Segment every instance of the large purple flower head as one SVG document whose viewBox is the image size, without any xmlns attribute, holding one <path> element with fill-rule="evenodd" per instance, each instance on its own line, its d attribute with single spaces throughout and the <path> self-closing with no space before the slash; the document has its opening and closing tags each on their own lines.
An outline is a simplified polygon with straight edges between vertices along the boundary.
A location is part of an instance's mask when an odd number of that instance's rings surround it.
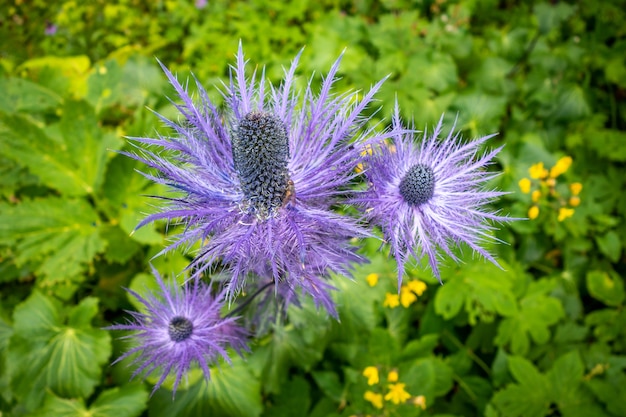
<svg viewBox="0 0 626 417">
<path fill-rule="evenodd" d="M 496 260 L 480 244 L 492 239 L 490 221 L 503 222 L 512 219 L 488 210 L 485 206 L 504 193 L 486 189 L 484 184 L 498 174 L 484 170 L 501 148 L 482 154 L 478 153 L 480 146 L 494 135 L 463 143 L 459 133 L 454 133 L 454 125 L 446 138 L 440 139 L 443 116 L 431 134 L 425 131 L 420 144 L 414 142 L 414 133 L 403 128 L 396 107 L 392 135 L 394 141 L 392 146 L 382 146 L 366 162 L 366 174 L 369 186 L 367 191 L 355 200 L 364 208 L 371 221 L 381 226 L 385 241 L 390 244 L 391 252 L 398 264 L 398 288 L 401 284 L 405 263 L 410 255 L 419 260 L 426 256 L 435 276 L 441 281 L 438 265 L 439 259 L 444 253 L 458 261 L 452 249 L 463 242 L 497 266 Z"/>
<path fill-rule="evenodd" d="M 181 379 L 189 370 L 193 363 L 197 363 L 203 371 L 206 378 L 210 376 L 209 365 L 216 362 L 220 356 L 229 362 L 226 348 L 231 347 L 240 353 L 247 348 L 245 342 L 246 332 L 240 328 L 232 317 L 222 317 L 220 311 L 224 304 L 224 291 L 214 296 L 209 286 L 198 280 L 189 283 L 182 288 L 177 286 L 167 287 L 158 273 L 154 271 L 160 292 L 143 297 L 132 290 L 127 290 L 145 306 L 145 312 L 129 312 L 135 320 L 125 324 L 119 324 L 108 327 L 109 330 L 129 330 L 135 333 L 123 337 L 133 339 L 136 345 L 116 360 L 114 364 L 137 353 L 131 364 L 138 365 L 132 376 L 142 374 L 146 377 L 157 370 L 161 370 L 161 375 L 152 392 L 157 390 L 169 374 L 173 373 L 176 377 L 173 387 L 174 394 Z"/>
<path fill-rule="evenodd" d="M 357 221 L 332 210 L 351 184 L 365 144 L 381 139 L 363 127 L 368 119 L 361 114 L 381 85 L 382 80 L 358 101 L 358 93 L 335 95 L 331 93 L 340 59 L 336 61 L 323 81 L 318 95 L 314 94 L 309 84 L 301 98 L 292 91 L 299 54 L 294 60 L 279 87 L 267 83 L 262 72 L 257 83 L 257 72 L 246 78 L 243 52 L 240 44 L 235 67 L 231 67 L 231 80 L 224 93 L 226 111 L 221 112 L 211 103 L 205 90 L 197 81 L 198 97 L 197 102 L 167 69 L 163 68 L 182 101 L 177 107 L 184 120 L 180 123 L 161 118 L 175 132 L 171 137 L 133 138 L 137 143 L 159 148 L 158 152 L 145 146 L 135 157 L 160 172 L 153 180 L 170 186 L 184 196 L 174 199 L 160 212 L 147 217 L 139 226 L 162 218 L 187 226 L 166 251 L 182 244 L 190 245 L 201 240 L 202 248 L 190 266 L 198 274 L 218 262 L 226 266 L 229 277 L 226 288 L 231 297 L 244 290 L 249 291 L 273 283 L 274 291 L 284 303 L 297 302 L 301 292 L 311 295 L 317 304 L 335 314 L 327 280 L 330 272 L 347 274 L 353 263 L 363 261 L 349 240 L 368 235 Z"/>
</svg>

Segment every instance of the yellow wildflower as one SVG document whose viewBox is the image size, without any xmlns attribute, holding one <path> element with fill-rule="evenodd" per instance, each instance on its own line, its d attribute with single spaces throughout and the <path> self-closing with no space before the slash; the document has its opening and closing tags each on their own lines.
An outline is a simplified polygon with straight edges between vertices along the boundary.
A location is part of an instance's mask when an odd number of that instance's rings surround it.
<svg viewBox="0 0 626 417">
<path fill-rule="evenodd" d="M 581 183 L 575 182 L 577 183 L 574 183 L 570 184 L 570 190 L 573 195 L 579 195 L 583 187 Z"/>
<path fill-rule="evenodd" d="M 426 290 L 427 286 L 425 283 L 420 280 L 416 279 L 412 280 L 410 280 L 406 285 L 411 291 L 417 294 L 417 296 L 421 296 L 424 292 Z"/>
<path fill-rule="evenodd" d="M 580 197 L 576 196 L 571 196 L 569 200 L 569 205 L 573 207 L 577 207 L 580 203 Z"/>
<path fill-rule="evenodd" d="M 374 287 L 377 283 L 379 278 L 379 274 L 375 273 L 369 273 L 371 274 L 367 275 L 366 280 L 370 287 Z"/>
<path fill-rule="evenodd" d="M 574 209 L 562 207 L 559 210 L 558 217 L 558 221 L 560 222 L 568 218 L 573 216 L 574 212 Z"/>
<path fill-rule="evenodd" d="M 378 369 L 373 366 L 369 366 L 364 369 L 363 374 L 367 379 L 368 377 L 368 385 L 373 385 L 378 383 L 379 381 L 379 376 Z"/>
<path fill-rule="evenodd" d="M 419 395 L 413 399 L 413 404 L 416 406 L 418 406 L 424 410 L 426 409 L 426 397 L 423 395 Z"/>
<path fill-rule="evenodd" d="M 533 202 L 537 202 L 540 199 L 541 195 L 541 191 L 539 190 L 535 190 L 534 192 L 533 190 L 531 197 Z"/>
<path fill-rule="evenodd" d="M 555 178 L 566 172 L 568 170 L 572 163 L 572 159 L 570 156 L 566 156 L 559 159 L 554 167 L 551 168 L 550 172 L 550 176 L 551 178 Z"/>
<path fill-rule="evenodd" d="M 383 303 L 384 308 L 385 307 L 394 308 L 399 306 L 400 302 L 399 295 L 397 294 L 386 293 L 385 299 Z"/>
<path fill-rule="evenodd" d="M 366 391 L 364 395 L 364 399 L 370 402 L 375 408 L 380 409 L 383 407 L 383 401 L 382 394 L 371 392 L 373 391 Z"/>
<path fill-rule="evenodd" d="M 528 215 L 529 219 L 533 220 L 537 218 L 539 214 L 539 207 L 535 205 L 532 205 L 528 211 Z"/>
<path fill-rule="evenodd" d="M 531 181 L 527 178 L 522 178 L 518 183 L 519 186 L 522 192 L 522 193 L 527 194 L 530 192 L 531 186 Z"/>
<path fill-rule="evenodd" d="M 536 179 L 541 179 L 545 178 L 548 174 L 547 168 L 546 170 L 544 167 L 543 161 L 533 165 L 529 168 L 529 174 L 531 178 Z"/>
<path fill-rule="evenodd" d="M 401 288 L 399 299 L 402 306 L 406 308 L 410 306 L 411 304 L 417 300 L 417 296 L 405 285 L 404 284 Z"/>
<path fill-rule="evenodd" d="M 546 180 L 546 184 L 550 187 L 555 187 L 556 183 L 556 179 L 554 178 L 549 178 Z"/>
<path fill-rule="evenodd" d="M 390 382 L 397 382 L 399 377 L 398 372 L 395 370 L 393 370 L 388 373 L 388 375 L 387 380 Z"/>
<path fill-rule="evenodd" d="M 411 396 L 404 388 L 406 384 L 402 383 L 397 383 L 395 384 L 390 384 L 389 387 L 390 392 L 385 395 L 385 400 L 393 402 L 394 404 L 398 404 L 403 403 L 411 397 Z"/>
</svg>

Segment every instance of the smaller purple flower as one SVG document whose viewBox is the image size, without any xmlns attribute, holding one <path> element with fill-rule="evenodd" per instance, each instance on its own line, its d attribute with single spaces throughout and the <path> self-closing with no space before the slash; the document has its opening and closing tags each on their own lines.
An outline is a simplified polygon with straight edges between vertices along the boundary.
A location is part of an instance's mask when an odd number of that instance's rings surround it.
<svg viewBox="0 0 626 417">
<path fill-rule="evenodd" d="M 435 276 L 441 281 L 438 263 L 444 252 L 458 263 L 458 257 L 453 253 L 453 248 L 463 243 L 496 265 L 498 261 L 480 244 L 495 239 L 489 232 L 495 228 L 488 222 L 507 222 L 513 219 L 488 210 L 485 206 L 505 193 L 485 188 L 485 184 L 499 173 L 485 170 L 501 147 L 480 155 L 479 147 L 494 135 L 489 135 L 476 140 L 462 143 L 459 132 L 454 133 L 455 124 L 445 140 L 439 138 L 442 129 L 443 115 L 430 137 L 425 130 L 421 143 L 415 143 L 413 131 L 403 129 L 397 107 L 393 122 L 393 146 L 383 146 L 366 160 L 366 174 L 369 188 L 354 201 L 363 208 L 370 221 L 381 226 L 385 241 L 391 245 L 391 253 L 398 263 L 398 287 L 400 287 L 407 257 L 412 256 L 419 261 L 426 256 Z"/>
<path fill-rule="evenodd" d="M 208 4 L 208 1 L 206 0 L 196 0 L 195 2 L 195 6 L 197 9 L 201 9 L 205 8 Z"/>
<path fill-rule="evenodd" d="M 109 326 L 107 330 L 130 330 L 136 333 L 122 337 L 135 339 L 136 345 L 112 363 L 114 364 L 137 353 L 131 365 L 139 365 L 131 377 L 144 373 L 144 379 L 158 369 L 163 373 L 153 389 L 153 393 L 160 387 L 167 376 L 173 372 L 176 376 L 173 388 L 174 395 L 182 377 L 189 371 L 192 363 L 198 363 L 208 381 L 210 376 L 209 365 L 217 361 L 219 357 L 230 362 L 226 349 L 231 346 L 239 353 L 247 349 L 245 342 L 246 332 L 236 324 L 234 317 L 224 318 L 220 315 L 224 299 L 224 291 L 214 296 L 209 287 L 199 280 L 193 280 L 182 288 L 175 286 L 171 288 L 165 285 L 157 271 L 153 269 L 160 292 L 143 297 L 132 290 L 126 290 L 145 306 L 145 312 L 129 312 L 135 320 L 128 323 Z"/>
<path fill-rule="evenodd" d="M 55 24 L 48 22 L 47 21 L 46 26 L 44 32 L 46 36 L 52 36 L 56 34 L 58 29 L 58 28 Z"/>
</svg>

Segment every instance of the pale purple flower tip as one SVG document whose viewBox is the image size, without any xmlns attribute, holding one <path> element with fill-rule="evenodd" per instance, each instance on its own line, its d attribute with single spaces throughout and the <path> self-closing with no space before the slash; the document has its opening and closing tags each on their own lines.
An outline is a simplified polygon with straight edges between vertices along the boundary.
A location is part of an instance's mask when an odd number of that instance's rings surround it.
<svg viewBox="0 0 626 417">
<path fill-rule="evenodd" d="M 55 24 L 48 22 L 46 25 L 44 32 L 46 36 L 52 36 L 56 34 L 58 29 L 58 28 Z"/>
<path fill-rule="evenodd" d="M 153 271 L 159 286 L 159 293 L 142 296 L 131 290 L 127 290 L 146 307 L 144 312 L 128 312 L 134 319 L 128 323 L 109 326 L 107 330 L 126 330 L 134 332 L 122 338 L 133 340 L 135 346 L 117 359 L 114 364 L 128 357 L 134 357 L 131 364 L 138 366 L 132 376 L 143 374 L 144 378 L 157 371 L 162 374 L 153 389 L 153 393 L 159 388 L 167 376 L 173 373 L 176 377 L 173 387 L 174 395 L 182 378 L 194 363 L 199 365 L 208 380 L 210 375 L 209 366 L 215 363 L 220 357 L 230 363 L 227 350 L 230 346 L 239 353 L 248 349 L 245 342 L 246 332 L 238 326 L 233 317 L 223 318 L 220 311 L 224 304 L 224 292 L 213 295 L 210 288 L 198 279 L 181 288 L 177 286 L 168 287 L 156 271 Z"/>
<path fill-rule="evenodd" d="M 392 132 L 393 145 L 379 147 L 365 163 L 369 189 L 354 200 L 364 211 L 371 221 L 381 227 L 385 241 L 389 243 L 392 255 L 398 263 L 398 289 L 401 285 L 405 263 L 410 255 L 419 261 L 426 256 L 435 276 L 441 281 L 438 263 L 445 253 L 457 262 L 458 260 L 452 249 L 463 243 L 496 265 L 498 261 L 480 244 L 495 239 L 489 232 L 495 228 L 489 222 L 507 222 L 513 219 L 489 210 L 485 206 L 506 193 L 485 189 L 485 184 L 499 173 L 485 170 L 501 147 L 482 154 L 478 150 L 493 134 L 473 141 L 463 142 L 453 126 L 447 137 L 440 138 L 443 116 L 431 134 L 425 131 L 420 144 L 414 141 L 414 131 L 403 129 L 396 106 Z"/>
<path fill-rule="evenodd" d="M 318 306 L 324 306 L 331 314 L 335 314 L 328 281 L 330 273 L 347 274 L 355 262 L 363 262 L 350 240 L 370 235 L 357 220 L 339 213 L 334 208 L 347 196 L 365 145 L 379 141 L 382 137 L 363 127 L 369 119 L 361 115 L 383 82 L 379 82 L 359 99 L 359 93 L 336 95 L 331 93 L 341 57 L 336 61 L 323 81 L 319 94 L 314 94 L 309 83 L 301 98 L 293 91 L 294 77 L 300 54 L 296 57 L 279 87 L 266 82 L 264 71 L 246 76 L 244 55 L 240 44 L 236 63 L 231 69 L 230 81 L 224 90 L 225 111 L 219 111 L 196 79 L 197 95 L 195 101 L 182 84 L 162 65 L 183 104 L 175 104 L 183 119 L 180 123 L 159 116 L 175 132 L 171 137 L 132 138 L 140 149 L 137 154 L 126 154 L 158 170 L 158 176 L 145 175 L 156 182 L 168 185 L 183 196 L 171 199 L 161 211 L 146 218 L 138 227 L 160 219 L 185 225 L 185 229 L 166 250 L 202 241 L 202 247 L 190 266 L 196 275 L 220 262 L 229 274 L 226 285 L 230 298 L 245 289 L 248 293 L 272 280 L 274 292 L 285 304 L 296 303 L 300 293 L 310 294 Z"/>
</svg>

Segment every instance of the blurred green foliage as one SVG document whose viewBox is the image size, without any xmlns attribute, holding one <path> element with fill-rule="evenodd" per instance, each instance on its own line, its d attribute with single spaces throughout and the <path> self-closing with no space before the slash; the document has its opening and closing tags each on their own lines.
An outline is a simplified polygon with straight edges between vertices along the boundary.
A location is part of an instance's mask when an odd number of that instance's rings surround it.
<svg viewBox="0 0 626 417">
<path fill-rule="evenodd" d="M 73 1 L 7 0 L 0 13 L 0 414 L 20 416 L 165 416 L 176 415 L 283 416 L 565 416 L 626 416 L 626 316 L 625 303 L 626 187 L 626 9 L 621 1 L 532 2 L 503 0 L 209 1 Z M 215 369 L 208 384 L 194 371 L 174 402 L 166 388 L 149 398 L 147 384 L 129 382 L 130 370 L 122 365 L 107 366 L 125 347 L 100 327 L 125 319 L 123 309 L 133 309 L 121 286 L 140 288 L 150 259 L 165 246 L 164 226 L 147 226 L 130 235 L 149 207 L 147 196 L 163 192 L 134 171 L 135 162 L 112 151 L 128 148 L 122 137 L 152 135 L 162 127 L 146 107 L 176 118 L 175 110 L 165 97 L 174 96 L 154 58 L 186 77 L 191 69 L 208 88 L 225 80 L 240 39 L 251 62 L 266 66 L 268 78 L 279 81 L 285 64 L 304 46 L 299 82 L 303 87 L 312 73 L 324 73 L 343 50 L 340 89 L 363 89 L 391 73 L 378 98 L 382 109 L 371 122 L 386 121 L 396 97 L 405 116 L 420 127 L 434 123 L 444 111 L 449 122 L 456 117 L 467 138 L 499 131 L 489 146 L 505 145 L 496 168 L 504 172 L 493 185 L 509 191 L 498 208 L 515 217 L 532 217 L 496 232 L 508 245 L 493 247 L 505 271 L 462 253 L 463 264 L 444 267 L 442 286 L 418 264 L 406 277 L 427 283 L 427 291 L 394 308 L 385 305 L 386 296 L 396 294 L 394 264 L 369 240 L 362 249 L 372 263 L 357 269 L 354 281 L 336 278 L 340 323 L 307 306 L 289 311 L 289 324 L 254 342 L 251 355 Z M 552 168 L 564 156 L 572 157 L 572 165 L 558 176 L 534 179 L 535 194 L 519 188 L 536 163 Z M 160 273 L 179 273 L 187 264 L 188 254 L 174 253 L 153 261 Z M 410 400 L 396 405 L 389 395 L 393 370 Z M 376 366 L 381 381 L 370 386 L 362 371 Z M 209 88 L 212 100 L 222 101 L 216 89 Z M 583 186 L 577 194 L 569 191 L 576 182 Z M 561 209 L 574 210 L 563 219 Z"/>
</svg>

